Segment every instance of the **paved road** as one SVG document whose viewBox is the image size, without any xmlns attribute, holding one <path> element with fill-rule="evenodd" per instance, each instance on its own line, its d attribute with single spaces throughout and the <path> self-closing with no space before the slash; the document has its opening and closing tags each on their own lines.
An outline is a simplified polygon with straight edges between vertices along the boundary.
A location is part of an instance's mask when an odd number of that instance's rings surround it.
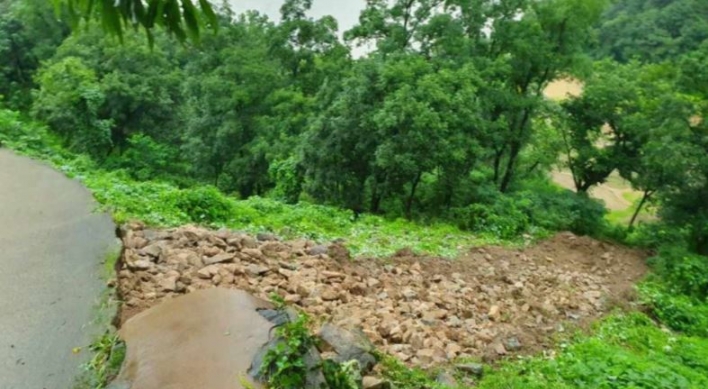
<svg viewBox="0 0 708 389">
<path fill-rule="evenodd" d="M 87 355 L 85 351 L 77 355 L 72 354 L 72 348 L 87 345 L 94 333 L 90 323 L 96 312 L 96 305 L 104 283 L 100 280 L 101 262 L 115 241 L 114 227 L 109 216 L 92 212 L 95 205 L 89 193 L 76 181 L 71 180 L 42 164 L 0 149 L 0 389 L 68 389 Z"/>
</svg>

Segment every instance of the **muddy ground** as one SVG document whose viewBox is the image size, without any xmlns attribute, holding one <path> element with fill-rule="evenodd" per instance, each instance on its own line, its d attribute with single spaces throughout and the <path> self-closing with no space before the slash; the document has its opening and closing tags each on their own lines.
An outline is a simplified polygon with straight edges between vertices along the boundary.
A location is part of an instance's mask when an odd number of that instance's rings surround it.
<svg viewBox="0 0 708 389">
<path fill-rule="evenodd" d="M 412 365 L 427 367 L 462 357 L 475 357 L 490 361 L 512 354 L 533 353 L 551 346 L 554 335 L 591 322 L 615 308 L 630 305 L 633 299 L 633 286 L 646 272 L 644 252 L 565 233 L 527 248 L 484 247 L 472 249 L 454 260 L 415 255 L 405 250 L 392 257 L 382 259 L 350 258 L 344 244 L 319 245 L 305 240 L 282 242 L 270 234 L 249 235 L 227 231 L 213 231 L 189 226 L 166 231 L 147 230 L 137 223 L 123 229 L 125 249 L 116 284 L 124 305 L 118 321 L 122 323 L 134 315 L 164 300 L 200 289 L 217 287 L 242 289 L 266 300 L 275 294 L 311 315 L 315 324 L 330 321 L 341 326 L 360 326 L 379 348 Z"/>
</svg>

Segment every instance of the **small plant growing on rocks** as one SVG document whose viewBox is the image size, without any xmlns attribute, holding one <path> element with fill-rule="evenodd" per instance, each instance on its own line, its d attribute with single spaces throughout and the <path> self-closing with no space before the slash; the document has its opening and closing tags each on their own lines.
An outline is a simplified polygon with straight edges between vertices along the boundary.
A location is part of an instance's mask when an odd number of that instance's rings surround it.
<svg viewBox="0 0 708 389">
<path fill-rule="evenodd" d="M 120 370 L 126 353 L 125 343 L 121 341 L 115 333 L 111 332 L 107 332 L 92 343 L 89 349 L 95 354 L 85 366 L 85 373 L 71 389 L 104 389 L 112 379 L 116 377 Z"/>
<path fill-rule="evenodd" d="M 277 335 L 281 340 L 277 345 L 266 353 L 260 373 L 265 377 L 270 388 L 277 389 L 298 389 L 305 388 L 308 373 L 308 367 L 305 358 L 315 344 L 315 339 L 310 335 L 307 327 L 308 319 L 305 315 L 300 315 L 298 319 L 280 326 L 277 330 Z"/>
</svg>

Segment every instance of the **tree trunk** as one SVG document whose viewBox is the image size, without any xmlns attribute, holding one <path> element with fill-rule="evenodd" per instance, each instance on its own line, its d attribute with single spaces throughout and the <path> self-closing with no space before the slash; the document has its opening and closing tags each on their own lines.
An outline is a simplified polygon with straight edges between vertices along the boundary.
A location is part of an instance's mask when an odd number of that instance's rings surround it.
<svg viewBox="0 0 708 389">
<path fill-rule="evenodd" d="M 494 176 L 493 180 L 495 184 L 497 184 L 499 180 L 500 172 L 501 159 L 503 155 L 503 149 L 504 151 L 503 147 L 501 150 L 495 150 L 494 165 Z"/>
<path fill-rule="evenodd" d="M 422 172 L 419 172 L 416 176 L 412 184 L 411 190 L 409 194 L 408 198 L 406 202 L 406 216 L 410 221 L 411 217 L 412 204 L 417 188 L 422 176 Z"/>
<path fill-rule="evenodd" d="M 641 201 L 640 202 L 631 219 L 628 228 L 632 229 L 637 218 L 646 201 L 648 201 L 650 197 L 653 193 L 650 191 L 645 191 Z"/>
<path fill-rule="evenodd" d="M 378 186 L 375 182 L 373 187 L 372 192 L 369 211 L 373 214 L 376 214 L 380 212 L 381 195 L 378 190 Z"/>
<path fill-rule="evenodd" d="M 520 147 L 516 141 L 511 147 L 506 169 L 500 186 L 500 190 L 503 194 L 507 192 L 512 180 L 514 173 L 516 162 L 520 149 Z"/>
</svg>

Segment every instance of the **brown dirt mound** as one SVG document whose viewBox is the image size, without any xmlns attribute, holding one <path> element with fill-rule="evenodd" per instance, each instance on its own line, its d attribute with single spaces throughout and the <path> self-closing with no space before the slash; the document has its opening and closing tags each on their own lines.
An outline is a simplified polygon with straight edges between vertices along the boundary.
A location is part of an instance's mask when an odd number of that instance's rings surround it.
<svg viewBox="0 0 708 389">
<path fill-rule="evenodd" d="M 321 321 L 327 320 L 339 325 L 360 325 L 366 334 L 383 350 L 411 364 L 425 367 L 461 357 L 481 357 L 492 360 L 508 354 L 533 352 L 551 345 L 552 335 L 568 326 L 582 325 L 631 300 L 633 285 L 646 271 L 642 252 L 565 233 L 523 250 L 498 247 L 476 248 L 455 260 L 415 256 L 405 250 L 388 259 L 348 259 L 349 254 L 341 244 L 318 246 L 310 241 L 279 242 L 268 235 L 255 237 L 227 231 L 213 231 L 189 226 L 167 231 L 144 230 L 139 224 L 124 230 L 125 251 L 118 281 L 119 294 L 124 298 L 121 322 L 164 299 L 201 289 L 215 287 L 240 288 L 264 299 L 276 293 Z"/>
</svg>

